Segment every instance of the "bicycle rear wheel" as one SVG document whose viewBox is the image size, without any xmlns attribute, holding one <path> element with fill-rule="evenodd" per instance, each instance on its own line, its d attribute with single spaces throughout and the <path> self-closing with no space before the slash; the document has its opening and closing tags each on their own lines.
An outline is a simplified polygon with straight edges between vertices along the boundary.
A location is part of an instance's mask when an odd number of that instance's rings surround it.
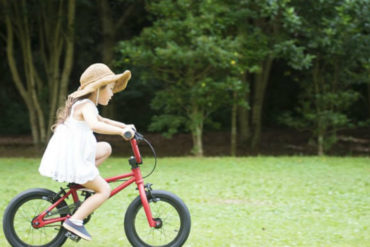
<svg viewBox="0 0 370 247">
<path fill-rule="evenodd" d="M 147 247 L 152 246 L 173 247 L 182 246 L 189 236 L 191 224 L 190 214 L 188 209 L 182 200 L 172 193 L 164 191 L 153 190 L 151 193 L 152 197 L 148 199 L 153 218 L 158 222 L 161 222 L 159 226 L 155 228 L 150 227 L 149 225 L 139 196 L 130 204 L 125 215 L 124 226 L 127 238 L 133 246 L 143 246 Z"/>
<path fill-rule="evenodd" d="M 13 246 L 17 246 L 21 247 L 26 246 L 32 246 L 51 247 L 60 246 L 67 240 L 65 235 L 66 231 L 62 226 L 62 222 L 56 223 L 51 225 L 47 225 L 38 229 L 34 228 L 31 223 L 33 219 L 45 210 L 56 201 L 60 198 L 55 193 L 46 189 L 30 189 L 19 194 L 11 201 L 5 211 L 3 219 L 3 227 L 4 233 L 9 243 Z M 67 206 L 67 205 L 63 200 L 56 208 L 61 208 Z M 58 214 L 52 217 L 61 217 L 66 216 L 63 214 Z"/>
</svg>

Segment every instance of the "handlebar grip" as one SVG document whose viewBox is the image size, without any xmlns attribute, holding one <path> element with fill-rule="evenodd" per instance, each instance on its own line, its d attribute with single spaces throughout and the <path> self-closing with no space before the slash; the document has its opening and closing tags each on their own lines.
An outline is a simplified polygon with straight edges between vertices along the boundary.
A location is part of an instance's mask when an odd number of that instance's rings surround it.
<svg viewBox="0 0 370 247">
<path fill-rule="evenodd" d="M 127 139 L 131 139 L 133 137 L 132 132 L 128 131 L 124 133 L 124 135 Z"/>
</svg>

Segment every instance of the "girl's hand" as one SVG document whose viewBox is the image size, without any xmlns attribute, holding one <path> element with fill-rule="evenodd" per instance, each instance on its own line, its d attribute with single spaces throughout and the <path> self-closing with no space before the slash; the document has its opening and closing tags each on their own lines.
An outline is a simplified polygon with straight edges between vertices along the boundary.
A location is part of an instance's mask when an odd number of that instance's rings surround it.
<svg viewBox="0 0 370 247">
<path fill-rule="evenodd" d="M 127 141 L 131 140 L 134 137 L 135 133 L 134 129 L 128 125 L 126 125 L 126 127 L 122 129 L 121 136 Z"/>
<path fill-rule="evenodd" d="M 134 130 L 135 131 L 136 131 L 136 127 L 132 124 L 126 124 L 126 128 L 130 128 Z"/>
</svg>

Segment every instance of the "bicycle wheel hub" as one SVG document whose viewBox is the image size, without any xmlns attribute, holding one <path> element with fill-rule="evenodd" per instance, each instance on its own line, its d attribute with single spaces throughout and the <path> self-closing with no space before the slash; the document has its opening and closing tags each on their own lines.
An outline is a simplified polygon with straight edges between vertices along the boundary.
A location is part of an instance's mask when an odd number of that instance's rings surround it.
<svg viewBox="0 0 370 247">
<path fill-rule="evenodd" d="M 158 229 L 162 228 L 163 224 L 162 220 L 160 218 L 156 218 L 153 220 L 157 223 L 156 224 L 155 228 Z"/>
<path fill-rule="evenodd" d="M 31 226 L 35 229 L 39 229 L 40 228 L 40 224 L 37 219 L 38 216 L 37 216 L 33 218 L 31 222 Z"/>
</svg>

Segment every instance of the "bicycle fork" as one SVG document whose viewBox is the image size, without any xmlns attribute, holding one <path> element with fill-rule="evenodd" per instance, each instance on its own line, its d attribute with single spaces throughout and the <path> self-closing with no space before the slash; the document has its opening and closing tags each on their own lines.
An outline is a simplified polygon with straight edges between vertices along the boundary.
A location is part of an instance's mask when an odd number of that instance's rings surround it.
<svg viewBox="0 0 370 247">
<path fill-rule="evenodd" d="M 140 169 L 137 167 L 132 169 L 132 170 L 134 174 L 137 186 L 141 200 L 148 222 L 150 227 L 157 227 L 161 224 L 154 219 L 153 218 L 151 210 L 149 205 L 146 188 L 148 191 L 149 196 L 150 194 L 151 188 L 151 184 L 148 184 L 144 186 L 144 183 Z"/>
<path fill-rule="evenodd" d="M 130 143 L 134 154 L 134 156 L 131 156 L 129 160 L 129 164 L 131 165 L 132 171 L 134 175 L 136 184 L 139 191 L 140 196 L 142 204 L 143 207 L 150 227 L 154 227 L 156 228 L 160 227 L 161 223 L 161 222 L 157 221 L 153 218 L 152 214 L 147 197 L 144 185 L 143 179 L 139 166 L 142 162 L 140 151 L 139 151 L 136 139 L 131 139 Z M 147 188 L 150 194 L 151 188 L 149 185 L 148 188 Z"/>
</svg>

